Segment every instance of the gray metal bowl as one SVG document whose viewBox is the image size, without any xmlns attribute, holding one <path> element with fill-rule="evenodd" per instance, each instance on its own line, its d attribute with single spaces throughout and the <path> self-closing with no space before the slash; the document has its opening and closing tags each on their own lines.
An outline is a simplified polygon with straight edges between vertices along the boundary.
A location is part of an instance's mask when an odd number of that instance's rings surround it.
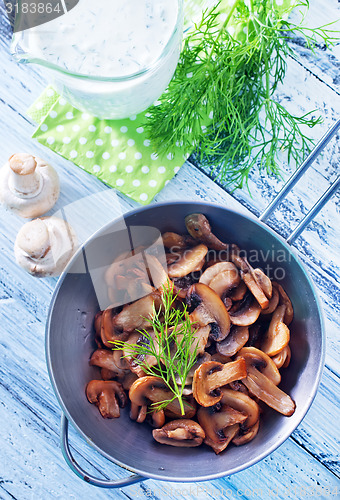
<svg viewBox="0 0 340 500">
<path fill-rule="evenodd" d="M 48 368 L 53 387 L 65 415 L 82 436 L 106 457 L 115 463 L 146 478 L 174 481 L 195 481 L 210 480 L 243 470 L 259 461 L 272 452 L 284 442 L 300 423 L 310 406 L 317 390 L 324 362 L 324 340 L 322 315 L 314 287 L 300 262 L 285 241 L 261 222 L 225 208 L 209 204 L 190 202 L 175 202 L 153 205 L 132 211 L 124 217 L 127 226 L 151 226 L 163 231 L 185 232 L 184 217 L 192 212 L 200 212 L 206 215 L 218 237 L 224 241 L 235 243 L 250 254 L 259 253 L 259 265 L 280 268 L 283 278 L 280 282 L 292 300 L 295 314 L 291 329 L 292 360 L 288 369 L 284 370 L 280 387 L 296 401 L 296 412 L 290 417 L 285 417 L 269 409 L 261 419 L 260 429 L 256 438 L 248 444 L 239 447 L 231 446 L 217 457 L 207 445 L 196 448 L 178 448 L 161 445 L 153 440 L 150 427 L 130 420 L 127 407 L 122 411 L 120 419 L 106 420 L 101 417 L 96 407 L 88 403 L 85 394 L 85 387 L 88 381 L 99 376 L 97 368 L 89 366 L 88 361 L 95 348 L 93 330 L 93 318 L 99 307 L 89 272 L 81 269 L 84 251 L 80 250 L 74 257 L 59 281 L 52 300 L 47 323 L 46 347 Z M 114 220 L 110 225 L 94 235 L 85 245 L 86 255 L 90 255 L 97 268 L 104 266 L 122 250 L 122 244 L 115 231 L 122 223 Z"/>
</svg>

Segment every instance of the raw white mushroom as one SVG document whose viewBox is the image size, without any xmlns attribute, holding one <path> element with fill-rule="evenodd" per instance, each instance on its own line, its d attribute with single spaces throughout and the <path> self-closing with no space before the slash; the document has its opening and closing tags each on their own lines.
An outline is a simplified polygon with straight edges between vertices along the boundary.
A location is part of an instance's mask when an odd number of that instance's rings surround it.
<svg viewBox="0 0 340 500">
<path fill-rule="evenodd" d="M 75 251 L 77 246 L 77 239 L 73 230 L 69 224 L 62 219 L 53 216 L 33 220 L 25 224 L 20 230 L 16 238 L 14 250 L 17 263 L 31 274 L 37 277 L 57 276 L 62 272 L 71 257 Z"/>
<path fill-rule="evenodd" d="M 49 211 L 55 204 L 59 196 L 60 189 L 58 176 L 53 167 L 40 158 L 24 153 L 12 155 L 0 171 L 0 201 L 16 214 L 26 218 L 31 218 L 38 217 Z"/>
</svg>

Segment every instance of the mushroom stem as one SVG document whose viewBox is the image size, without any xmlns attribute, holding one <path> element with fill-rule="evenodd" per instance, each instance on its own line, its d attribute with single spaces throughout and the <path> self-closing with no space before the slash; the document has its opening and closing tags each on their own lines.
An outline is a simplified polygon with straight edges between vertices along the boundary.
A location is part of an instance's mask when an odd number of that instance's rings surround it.
<svg viewBox="0 0 340 500">
<path fill-rule="evenodd" d="M 225 385 L 236 380 L 243 379 L 246 375 L 246 370 L 245 363 L 240 363 L 238 359 L 237 361 L 230 362 L 223 365 L 221 371 L 215 371 L 209 375 L 209 384 L 210 392 Z"/>
<path fill-rule="evenodd" d="M 33 156 L 26 154 L 15 154 L 10 157 L 9 161 L 10 171 L 8 181 L 8 186 L 11 192 L 20 198 L 29 198 L 37 196 L 41 192 L 43 184 L 42 177 L 36 170 L 37 164 L 35 159 Z"/>
</svg>

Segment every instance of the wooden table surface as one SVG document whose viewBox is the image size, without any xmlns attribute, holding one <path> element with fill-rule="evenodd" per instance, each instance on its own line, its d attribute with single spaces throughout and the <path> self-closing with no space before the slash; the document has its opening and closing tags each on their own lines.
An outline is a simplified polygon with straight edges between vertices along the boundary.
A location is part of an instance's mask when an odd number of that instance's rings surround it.
<svg viewBox="0 0 340 500">
<path fill-rule="evenodd" d="M 122 498 L 144 499 L 187 498 L 298 499 L 311 497 L 339 499 L 339 386 L 340 364 L 339 340 L 340 322 L 340 243 L 339 193 L 338 192 L 298 239 L 295 246 L 318 290 L 324 310 L 327 342 L 326 363 L 319 391 L 307 416 L 288 440 L 270 456 L 247 470 L 229 477 L 204 483 L 170 483 L 151 480 L 119 490 L 101 490 L 84 483 L 70 471 L 62 456 L 59 444 L 60 420 L 61 411 L 49 381 L 45 362 L 44 333 L 47 309 L 57 279 L 35 279 L 16 266 L 12 246 L 23 221 L 0 207 L 0 305 L 0 424 L 0 499 L 41 499 Z M 56 210 L 95 193 L 100 196 L 108 187 L 31 139 L 35 127 L 26 116 L 26 109 L 39 95 L 47 83 L 37 68 L 14 63 L 9 55 L 10 27 L 1 5 L 0 43 L 0 111 L 1 139 L 0 160 L 3 164 L 11 154 L 22 151 L 33 152 L 55 165 L 60 176 L 62 189 Z M 314 57 L 298 40 L 293 43 L 297 56 L 289 59 L 287 79 L 277 95 L 292 110 L 297 113 L 317 108 L 325 122 L 313 130 L 314 138 L 319 139 L 340 113 L 340 46 L 335 47 L 332 52 L 319 46 Z M 167 200 L 204 200 L 257 215 L 262 211 L 284 182 L 253 173 L 250 180 L 251 196 L 245 190 L 232 195 L 209 179 L 207 175 L 192 163 L 186 162 L 182 169 L 157 197 L 155 202 Z M 270 226 L 283 236 L 287 235 L 339 173 L 339 136 L 331 143 L 269 221 Z M 94 451 L 71 429 L 72 451 L 87 470 L 112 478 L 125 477 L 126 473 Z M 336 0 L 314 0 L 307 22 L 311 26 L 340 18 Z M 92 232 L 117 214 L 103 212 L 100 205 L 94 205 L 94 215 L 87 223 L 87 231 Z M 118 194 L 122 211 L 127 211 L 138 204 Z M 286 180 L 294 168 L 283 163 Z"/>
</svg>

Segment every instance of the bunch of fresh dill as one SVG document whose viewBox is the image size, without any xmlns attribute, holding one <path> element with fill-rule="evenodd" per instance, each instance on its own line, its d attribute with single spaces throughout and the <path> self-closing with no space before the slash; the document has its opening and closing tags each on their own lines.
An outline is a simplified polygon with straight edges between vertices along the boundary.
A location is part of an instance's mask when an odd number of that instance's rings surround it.
<svg viewBox="0 0 340 500">
<path fill-rule="evenodd" d="M 113 350 L 124 350 L 126 357 L 133 357 L 136 364 L 140 365 L 147 375 L 156 376 L 162 379 L 173 395 L 171 399 L 151 404 L 151 406 L 158 411 L 164 408 L 171 402 L 177 399 L 183 416 L 184 412 L 183 392 L 189 371 L 196 362 L 197 354 L 197 341 L 195 335 L 196 330 L 190 320 L 186 305 L 179 308 L 175 304 L 177 297 L 168 281 L 168 286 L 163 286 L 161 307 L 157 309 L 153 305 L 153 313 L 151 318 L 146 318 L 152 328 L 151 332 L 146 329 L 138 332 L 142 335 L 137 343 L 131 343 L 117 340 L 113 342 Z M 147 360 L 148 355 L 155 358 L 155 364 L 150 365 Z"/>
<path fill-rule="evenodd" d="M 166 93 L 161 97 L 160 104 L 151 107 L 146 125 L 153 144 L 158 152 L 167 152 L 177 145 L 183 145 L 187 153 L 194 151 L 202 165 L 215 165 L 213 177 L 236 188 L 247 184 L 249 173 L 255 165 L 269 174 L 280 175 L 279 153 L 286 150 L 288 162 L 292 160 L 298 163 L 304 158 L 313 142 L 303 130 L 321 122 L 321 117 L 313 117 L 313 110 L 301 116 L 293 115 L 275 99 L 274 94 L 279 84 L 283 82 L 286 72 L 288 55 L 293 53 L 288 41 L 294 36 L 300 35 L 312 51 L 320 39 L 327 48 L 337 39 L 327 25 L 312 29 L 289 21 L 288 17 L 293 8 L 309 8 L 308 0 L 302 0 L 284 9 L 277 7 L 275 0 L 234 0 L 222 25 L 220 20 L 223 9 L 223 1 L 218 2 L 216 6 L 204 12 L 202 18 L 185 40 L 178 67 Z M 233 37 L 227 29 L 231 19 L 234 25 L 242 25 L 245 35 Z"/>
</svg>

